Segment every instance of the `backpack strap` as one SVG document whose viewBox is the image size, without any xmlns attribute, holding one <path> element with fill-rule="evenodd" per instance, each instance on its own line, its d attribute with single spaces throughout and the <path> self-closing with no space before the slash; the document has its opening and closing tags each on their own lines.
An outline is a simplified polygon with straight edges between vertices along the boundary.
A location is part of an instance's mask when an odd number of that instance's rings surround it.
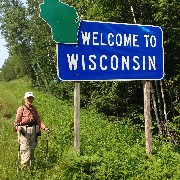
<svg viewBox="0 0 180 180">
<path fill-rule="evenodd" d="M 34 113 L 32 112 L 30 108 L 29 108 L 25 105 L 24 105 L 32 114 L 35 120 L 36 120 Z M 24 110 L 24 109 L 23 108 L 23 110 Z"/>
</svg>

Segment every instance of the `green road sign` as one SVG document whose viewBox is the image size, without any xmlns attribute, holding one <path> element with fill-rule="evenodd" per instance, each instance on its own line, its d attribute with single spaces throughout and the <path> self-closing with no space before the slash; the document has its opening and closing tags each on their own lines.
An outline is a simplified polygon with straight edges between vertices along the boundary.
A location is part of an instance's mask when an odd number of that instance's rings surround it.
<svg viewBox="0 0 180 180">
<path fill-rule="evenodd" d="M 77 37 L 78 29 L 80 22 L 76 11 L 74 7 L 70 7 L 70 6 L 63 3 L 58 0 L 44 0 L 44 3 L 40 4 L 40 17 L 46 21 L 49 25 L 51 28 L 51 29 L 53 36 L 53 40 L 57 42 L 55 43 L 78 43 Z"/>
</svg>

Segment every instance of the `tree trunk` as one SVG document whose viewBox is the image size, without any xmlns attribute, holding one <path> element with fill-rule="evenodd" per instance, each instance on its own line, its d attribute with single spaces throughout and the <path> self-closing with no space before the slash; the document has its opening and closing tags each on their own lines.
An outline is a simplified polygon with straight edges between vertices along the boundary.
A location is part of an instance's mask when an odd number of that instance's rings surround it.
<svg viewBox="0 0 180 180">
<path fill-rule="evenodd" d="M 159 108 L 160 118 L 160 124 L 163 120 L 163 116 L 161 103 L 161 99 L 160 96 L 161 98 L 159 91 L 158 85 L 157 81 L 155 81 L 155 85 L 158 99 L 158 103 L 159 107 L 158 110 Z"/>
<path fill-rule="evenodd" d="M 168 126 L 168 121 L 167 117 L 166 104 L 164 95 L 163 84 L 162 86 L 162 81 L 160 81 L 161 91 L 163 101 L 164 107 L 164 111 L 165 125 L 164 123 L 165 132 L 168 136 L 169 135 Z"/>
<path fill-rule="evenodd" d="M 151 89 L 153 104 L 153 108 L 154 110 L 157 123 L 158 131 L 159 134 L 162 134 L 162 131 L 159 120 L 157 108 L 156 101 L 154 93 L 154 90 L 152 84 L 151 85 Z"/>
</svg>

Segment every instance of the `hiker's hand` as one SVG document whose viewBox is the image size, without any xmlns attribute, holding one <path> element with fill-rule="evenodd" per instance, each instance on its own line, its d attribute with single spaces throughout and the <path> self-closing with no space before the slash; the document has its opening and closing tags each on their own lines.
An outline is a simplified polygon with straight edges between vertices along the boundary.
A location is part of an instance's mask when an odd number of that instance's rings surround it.
<svg viewBox="0 0 180 180">
<path fill-rule="evenodd" d="M 22 130 L 23 129 L 19 126 L 15 129 L 17 129 L 17 131 L 21 132 Z"/>
<path fill-rule="evenodd" d="M 45 128 L 43 129 L 47 132 L 45 133 L 49 133 L 50 129 L 49 131 L 49 128 Z"/>
</svg>

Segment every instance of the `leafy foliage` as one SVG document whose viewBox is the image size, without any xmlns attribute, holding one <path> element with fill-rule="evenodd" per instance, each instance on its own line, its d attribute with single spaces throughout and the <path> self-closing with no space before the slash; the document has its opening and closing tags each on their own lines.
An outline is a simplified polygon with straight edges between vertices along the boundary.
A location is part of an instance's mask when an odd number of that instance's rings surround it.
<svg viewBox="0 0 180 180">
<path fill-rule="evenodd" d="M 52 36 L 50 28 L 39 16 L 39 5 L 43 0 L 34 1 L 28 0 L 27 7 L 22 4 L 20 0 L 0 0 L 1 28 L 2 34 L 6 40 L 10 55 L 3 67 L 0 74 L 0 78 L 7 81 L 21 77 L 26 74 L 32 78 L 32 85 L 37 88 L 61 98 L 71 101 L 73 100 L 73 82 L 68 82 L 58 83 L 56 80 L 56 45 L 52 40 Z M 177 131 L 176 125 L 179 114 L 179 51 L 179 8 L 179 1 L 175 0 L 171 1 L 167 0 L 151 0 L 147 1 L 143 0 L 126 1 L 122 0 L 95 0 L 97 1 L 83 0 L 74 1 L 70 0 L 63 0 L 63 2 L 75 7 L 80 18 L 95 21 L 109 21 L 121 23 L 134 23 L 135 17 L 137 23 L 142 24 L 155 25 L 163 27 L 164 41 L 164 50 L 165 70 L 167 82 L 164 81 L 165 91 L 166 104 L 168 105 L 168 121 L 172 123 L 171 127 Z M 130 118 L 133 123 L 143 125 L 143 96 L 142 83 L 138 81 L 130 82 L 117 82 L 81 82 L 81 107 L 87 108 L 90 107 L 98 112 L 102 112 L 107 116 L 125 117 Z M 152 114 L 153 125 L 155 125 L 155 116 Z M 131 5 L 134 10 L 134 17 L 131 10 Z M 108 118 L 112 121 L 113 118 Z"/>
<path fill-rule="evenodd" d="M 12 0 L 13 1 L 9 1 L 1 0 L 0 11 L 0 18 L 2 34 L 4 37 L 7 43 L 7 47 L 9 51 L 9 57 L 4 65 L 2 69 L 3 69 L 4 73 L 3 79 L 7 80 L 11 80 L 16 78 L 17 77 L 28 74 L 29 72 L 29 64 L 30 66 L 28 55 L 29 49 L 29 45 L 30 41 L 29 40 L 26 36 L 26 31 L 28 27 L 28 18 L 26 13 L 26 9 L 22 4 L 21 2 Z M 8 76 L 9 75 L 7 74 L 12 72 L 10 71 L 14 69 L 14 67 L 21 71 L 19 71 L 15 70 L 14 74 L 14 78 L 12 75 Z"/>
<path fill-rule="evenodd" d="M 27 78 L 5 83 L 0 81 L 0 89 L 3 89 L 0 99 L 0 103 L 5 105 L 13 114 L 17 108 L 22 102 L 22 97 L 25 91 L 33 91 L 35 95 L 35 99 L 34 103 L 38 110 L 43 121 L 51 130 L 49 139 L 48 154 L 46 147 L 46 136 L 43 131 L 41 136 L 38 140 L 38 145 L 35 154 L 35 164 L 33 170 L 28 170 L 18 175 L 16 174 L 17 154 L 17 146 L 16 133 L 12 132 L 13 117 L 8 119 L 3 116 L 3 111 L 0 111 L 0 124 L 1 128 L 0 137 L 0 166 L 1 168 L 0 179 L 53 179 L 51 180 L 60 179 L 64 180 L 79 179 L 99 179 L 103 180 L 114 179 L 141 179 L 145 180 L 152 179 L 171 179 L 178 180 L 180 175 L 179 166 L 180 157 L 179 147 L 164 141 L 154 136 L 153 141 L 153 155 L 148 156 L 145 152 L 145 147 L 144 132 L 139 129 L 139 127 L 132 124 L 129 119 L 117 119 L 110 123 L 107 118 L 100 114 L 84 109 L 81 110 L 81 150 L 80 154 L 76 153 L 73 147 L 73 110 L 72 103 L 58 99 L 49 94 L 32 89 Z"/>
</svg>

